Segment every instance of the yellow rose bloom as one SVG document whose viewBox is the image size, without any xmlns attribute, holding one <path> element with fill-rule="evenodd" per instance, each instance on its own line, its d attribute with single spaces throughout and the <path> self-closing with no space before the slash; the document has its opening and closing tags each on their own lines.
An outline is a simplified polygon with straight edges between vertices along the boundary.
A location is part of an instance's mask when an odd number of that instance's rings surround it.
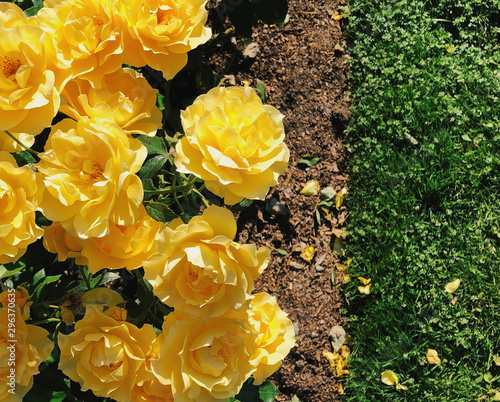
<svg viewBox="0 0 500 402">
<path fill-rule="evenodd" d="M 104 86 L 100 89 L 94 89 L 89 81 L 78 79 L 71 80 L 66 85 L 62 94 L 63 100 L 59 111 L 78 121 L 82 116 L 87 116 L 93 119 L 111 120 L 118 124 L 127 134 L 140 134 L 152 136 L 156 135 L 157 130 L 161 128 L 162 114 L 156 106 L 156 95 L 158 91 L 152 88 L 145 78 L 139 73 L 129 68 L 121 68 L 115 72 L 103 77 Z"/>
<path fill-rule="evenodd" d="M 28 245 L 34 242 L 43 235 L 43 230 L 35 224 L 35 214 L 43 193 L 44 187 L 40 176 L 31 170 L 29 166 L 18 167 L 14 157 L 6 152 L 0 151 L 0 208 L 2 212 L 0 216 L 0 264 L 15 262 L 26 252 Z"/>
<path fill-rule="evenodd" d="M 251 363 L 251 356 L 256 353 L 255 333 L 245 326 L 245 321 L 235 317 L 224 316 L 218 317 L 205 317 L 191 318 L 175 312 L 168 315 L 165 320 L 163 326 L 165 341 L 157 360 L 152 361 L 152 367 L 154 372 L 163 384 L 171 385 L 174 400 L 179 402 L 198 401 L 213 401 L 224 400 L 237 394 L 246 380 L 256 368 Z"/>
<path fill-rule="evenodd" d="M 0 308 L 0 400 L 8 402 L 18 402 L 22 401 L 24 395 L 32 388 L 33 382 L 33 376 L 39 373 L 38 366 L 46 359 L 50 356 L 54 345 L 47 337 L 48 333 L 45 329 L 35 326 L 26 324 L 21 314 L 19 307 L 15 306 L 13 316 L 10 309 Z M 8 324 L 13 322 L 15 323 L 15 332 Z M 14 395 L 8 391 L 14 389 Z M 14 368 L 14 374 L 12 374 L 12 368 Z M 9 342 L 11 340 L 15 342 Z"/>
<path fill-rule="evenodd" d="M 52 119 L 57 113 L 60 103 L 59 91 L 70 75 L 67 65 L 61 64 L 58 60 L 56 48 L 51 37 L 29 20 L 17 5 L 7 2 L 0 2 L 0 9 L 0 67 L 2 71 L 0 78 L 0 130 L 15 133 L 23 133 L 37 135 L 46 127 L 50 126 Z"/>
<path fill-rule="evenodd" d="M 270 251 L 265 247 L 258 248 L 253 244 L 241 245 L 232 241 L 236 233 L 236 222 L 231 212 L 224 208 L 210 205 L 201 216 L 192 218 L 187 224 L 183 224 L 181 219 L 173 220 L 163 231 L 158 241 L 158 253 L 154 254 L 144 263 L 145 277 L 152 285 L 154 294 L 168 305 L 193 315 L 214 316 L 222 315 L 229 309 L 239 309 L 251 299 L 250 293 L 253 289 L 253 281 L 258 278 L 267 265 L 270 257 Z"/>
<path fill-rule="evenodd" d="M 194 175 L 204 180 L 208 190 L 223 198 L 226 204 L 232 205 L 246 198 L 263 200 L 271 187 L 276 185 L 279 175 L 285 172 L 289 158 L 289 150 L 283 141 L 284 135 L 283 116 L 273 106 L 263 105 L 257 94 L 249 87 L 232 87 L 228 88 L 218 87 L 199 97 L 186 110 L 181 112 L 181 120 L 185 135 L 177 144 L 176 149 L 175 163 L 179 172 Z"/>
<path fill-rule="evenodd" d="M 116 22 L 116 13 L 114 1 L 100 0 L 44 0 L 44 6 L 36 16 L 40 26 L 54 38 L 61 56 L 71 66 L 72 76 L 91 81 L 93 86 L 101 87 L 102 77 L 120 68 L 122 64 L 122 54 L 123 46 L 120 24 Z"/>
<path fill-rule="evenodd" d="M 89 272 L 93 274 L 104 268 L 113 269 L 125 268 L 131 270 L 141 267 L 144 261 L 151 255 L 157 251 L 157 239 L 164 227 L 164 223 L 156 221 L 149 217 L 143 205 L 139 205 L 139 220 L 131 225 L 120 225 L 113 223 L 109 223 L 109 234 L 99 238 L 91 238 L 85 239 L 73 237 L 59 223 L 55 222 L 45 229 L 44 240 L 44 246 L 50 252 L 58 254 L 58 261 L 64 261 L 68 258 L 75 258 L 78 265 L 88 265 Z"/>
<path fill-rule="evenodd" d="M 3 131 L 0 131 L 0 151 L 5 151 L 11 153 L 19 152 L 25 150 L 20 144 L 16 142 L 9 136 Z M 9 132 L 16 138 L 27 147 L 30 148 L 34 144 L 35 140 L 34 136 L 30 134 L 23 133 L 19 133 L 21 134 Z"/>
<path fill-rule="evenodd" d="M 58 334 L 58 343 L 61 353 L 59 365 L 59 369 L 72 380 L 80 383 L 83 391 L 90 390 L 97 396 L 108 397 L 121 402 L 131 401 L 131 394 L 135 384 L 148 375 L 145 365 L 148 350 L 156 337 L 155 331 L 151 325 L 144 325 L 141 329 L 125 321 L 118 321 L 113 318 L 102 313 L 97 308 L 88 306 L 84 318 L 76 323 L 74 332 L 68 335 Z"/>
<path fill-rule="evenodd" d="M 120 225 L 131 225 L 139 219 L 143 193 L 142 183 L 136 174 L 147 156 L 147 150 L 139 140 L 129 137 L 116 123 L 107 121 L 92 121 L 86 117 L 76 122 L 71 119 L 65 119 L 53 126 L 45 147 L 45 152 L 38 155 L 40 160 L 36 167 L 42 173 L 46 191 L 39 208 L 49 220 L 58 222 L 73 236 L 81 238 L 102 237 L 110 233 L 110 222 Z"/>
<path fill-rule="evenodd" d="M 136 384 L 132 391 L 132 400 L 135 402 L 174 402 L 171 385 L 166 385 L 161 383 L 152 370 L 152 362 L 158 359 L 160 350 L 163 348 L 165 341 L 165 335 L 161 332 L 157 337 L 151 346 L 146 356 L 146 369 L 149 375 L 143 376 Z"/>
<path fill-rule="evenodd" d="M 118 13 L 123 17 L 124 45 L 124 63 L 137 67 L 148 65 L 154 69 L 161 71 L 165 79 L 170 80 L 187 64 L 187 52 L 204 43 L 211 37 L 211 30 L 204 26 L 208 18 L 208 14 L 205 8 L 206 0 L 118 0 Z"/>
<path fill-rule="evenodd" d="M 295 334 L 292 322 L 287 318 L 287 314 L 280 309 L 275 298 L 266 293 L 257 293 L 251 303 L 251 308 L 249 312 L 249 322 L 253 329 L 258 333 L 257 342 L 258 351 L 252 357 L 252 362 L 256 365 L 257 369 L 253 374 L 255 385 L 259 385 L 279 368 L 283 360 L 295 345 Z"/>
<path fill-rule="evenodd" d="M 58 261 L 64 261 L 68 258 L 74 258 L 77 265 L 85 265 L 89 262 L 81 256 L 82 247 L 74 236 L 70 235 L 62 226 L 60 222 L 53 222 L 50 226 L 44 227 L 43 244 L 46 250 L 50 252 L 58 255 Z"/>
</svg>

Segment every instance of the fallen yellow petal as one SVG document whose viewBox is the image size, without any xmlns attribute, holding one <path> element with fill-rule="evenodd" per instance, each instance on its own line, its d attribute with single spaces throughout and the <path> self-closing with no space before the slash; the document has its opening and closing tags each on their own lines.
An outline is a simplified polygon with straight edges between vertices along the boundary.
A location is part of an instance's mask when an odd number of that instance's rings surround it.
<svg viewBox="0 0 500 402">
<path fill-rule="evenodd" d="M 436 350 L 432 349 L 428 349 L 426 356 L 428 363 L 432 365 L 437 364 L 439 364 L 441 361 Z"/>
<path fill-rule="evenodd" d="M 445 292 L 450 293 L 451 293 L 455 292 L 458 288 L 461 282 L 461 280 L 459 279 L 457 279 L 453 281 L 448 283 L 445 288 Z"/>
<path fill-rule="evenodd" d="M 397 384 L 396 387 L 396 389 L 405 390 L 409 389 L 408 388 L 407 386 L 401 384 Z"/>
<path fill-rule="evenodd" d="M 344 395 L 345 393 L 344 389 L 342 384 L 339 384 L 338 390 L 338 394 L 340 395 Z"/>
<path fill-rule="evenodd" d="M 359 278 L 357 279 L 361 281 L 363 285 L 367 285 L 371 282 L 371 278 L 366 279 L 362 277 L 358 277 Z"/>
<path fill-rule="evenodd" d="M 314 179 L 309 181 L 308 181 L 303 188 L 300 193 L 304 195 L 311 196 L 316 195 L 318 194 L 320 190 L 320 186 L 318 181 Z"/>
<path fill-rule="evenodd" d="M 346 345 L 342 345 L 340 349 L 340 354 L 342 358 L 347 359 L 349 357 L 350 353 L 350 348 Z"/>
<path fill-rule="evenodd" d="M 339 263 L 335 263 L 335 266 L 337 270 L 342 272 L 343 270 L 344 272 L 347 267 L 347 265 Z"/>
<path fill-rule="evenodd" d="M 332 19 L 337 21 L 343 18 L 344 16 L 344 14 L 339 14 L 337 10 L 332 17 Z"/>
<path fill-rule="evenodd" d="M 372 285 L 373 284 L 371 284 L 364 286 L 360 286 L 358 287 L 358 291 L 363 294 L 370 294 L 370 289 Z"/>
<path fill-rule="evenodd" d="M 398 378 L 396 374 L 392 371 L 390 370 L 386 370 L 388 371 L 384 371 L 381 375 L 381 380 L 384 384 L 392 386 L 393 385 L 398 384 Z"/>
<path fill-rule="evenodd" d="M 336 202 L 336 208 L 339 209 L 343 203 L 344 196 L 348 193 L 347 188 L 343 188 L 337 195 Z"/>
<path fill-rule="evenodd" d="M 309 246 L 309 247 L 303 249 L 300 254 L 300 257 L 304 259 L 305 261 L 310 262 L 314 256 L 315 250 L 313 246 Z"/>
</svg>

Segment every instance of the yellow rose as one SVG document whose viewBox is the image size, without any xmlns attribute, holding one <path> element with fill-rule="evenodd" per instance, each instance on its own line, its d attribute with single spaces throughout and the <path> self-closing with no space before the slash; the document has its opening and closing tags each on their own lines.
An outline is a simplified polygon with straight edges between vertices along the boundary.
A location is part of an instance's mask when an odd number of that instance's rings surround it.
<svg viewBox="0 0 500 402">
<path fill-rule="evenodd" d="M 211 36 L 211 30 L 203 25 L 207 22 L 208 13 L 205 8 L 206 0 L 118 0 L 118 13 L 123 17 L 124 33 L 124 51 L 123 55 L 125 63 L 137 67 L 148 65 L 154 69 L 162 71 L 164 78 L 168 80 L 173 78 L 187 63 L 187 52 L 207 41 Z"/>
<path fill-rule="evenodd" d="M 5 151 L 11 153 L 19 152 L 25 150 L 20 144 L 16 142 L 9 136 L 3 131 L 0 131 L 0 151 Z M 29 134 L 23 133 L 20 134 L 16 133 L 9 133 L 16 138 L 27 147 L 29 148 L 33 145 L 35 140 L 34 136 Z"/>
<path fill-rule="evenodd" d="M 257 342 L 258 351 L 252 357 L 252 362 L 257 368 L 253 375 L 255 379 L 254 384 L 259 385 L 279 368 L 283 360 L 288 354 L 291 348 L 295 346 L 295 335 L 292 322 L 287 318 L 287 314 L 280 309 L 275 298 L 266 293 L 257 293 L 251 303 L 251 308 L 249 312 L 249 322 L 253 329 L 258 333 Z"/>
<path fill-rule="evenodd" d="M 114 1 L 100 0 L 44 0 L 44 6 L 38 13 L 36 17 L 41 27 L 53 37 L 62 56 L 66 63 L 71 64 L 71 69 L 73 76 L 90 81 L 94 87 L 102 87 L 102 77 L 119 69 L 122 64 L 123 41 L 121 35 L 120 24 L 116 22 L 116 13 Z"/>
<path fill-rule="evenodd" d="M 72 380 L 80 383 L 83 391 L 90 390 L 97 396 L 108 397 L 121 402 L 131 401 L 131 394 L 135 384 L 145 376 L 150 378 L 145 366 L 148 351 L 156 337 L 153 327 L 146 324 L 141 329 L 125 321 L 118 321 L 113 318 L 102 313 L 97 308 L 88 306 L 84 318 L 76 323 L 74 332 L 68 335 L 58 334 L 58 343 L 61 353 L 59 365 L 59 369 Z"/>
<path fill-rule="evenodd" d="M 247 328 L 244 320 L 230 316 L 190 318 L 175 312 L 166 317 L 163 327 L 165 342 L 160 352 L 157 360 L 152 361 L 152 367 L 154 372 L 163 384 L 171 385 L 174 400 L 179 402 L 224 400 L 237 394 L 246 380 L 255 369 L 250 359 L 256 352 L 255 332 Z"/>
<path fill-rule="evenodd" d="M 44 240 L 44 246 L 50 252 L 58 254 L 58 260 L 63 262 L 67 258 L 76 258 L 75 262 L 79 265 L 88 265 L 89 271 L 94 274 L 103 268 L 114 269 L 124 268 L 131 270 L 141 267 L 146 259 L 158 250 L 156 244 L 161 231 L 164 227 L 164 223 L 156 221 L 149 217 L 143 205 L 139 205 L 139 220 L 131 225 L 118 225 L 111 222 L 109 226 L 109 234 L 99 238 L 93 238 L 83 239 L 72 236 L 58 223 L 54 223 L 45 229 Z"/>
<path fill-rule="evenodd" d="M 31 388 L 33 384 L 33 376 L 37 374 L 40 363 L 50 356 L 54 345 L 47 337 L 48 333 L 45 329 L 25 323 L 18 305 L 13 309 L 8 309 L 4 308 L 0 309 L 0 400 L 8 402 L 22 401 L 23 397 Z M 12 325 L 9 328 L 9 324 L 16 326 L 14 331 Z M 9 392 L 13 388 L 15 393 Z M 14 369 L 14 374 L 12 374 L 12 369 Z"/>
<path fill-rule="evenodd" d="M 108 235 L 98 238 L 81 239 L 77 240 L 82 246 L 82 256 L 87 259 L 89 271 L 94 274 L 102 268 L 117 269 L 124 268 L 131 270 L 141 267 L 146 259 L 151 255 L 157 251 L 157 240 L 161 231 L 164 227 L 164 223 L 156 221 L 149 217 L 142 203 L 139 209 L 140 216 L 138 221 L 130 225 L 119 225 L 111 222 L 109 226 L 110 231 Z"/>
<path fill-rule="evenodd" d="M 58 61 L 56 48 L 51 37 L 29 20 L 18 6 L 7 2 L 0 2 L 0 57 L 3 74 L 0 74 L 0 130 L 15 133 L 39 134 L 44 128 L 50 126 L 52 119 L 57 113 L 60 103 L 59 91 L 70 75 L 69 69 Z"/>
<path fill-rule="evenodd" d="M 115 72 L 107 75 L 103 79 L 104 85 L 102 89 L 94 89 L 89 81 L 77 79 L 72 80 L 67 83 L 62 94 L 63 100 L 59 111 L 77 120 L 83 116 L 87 116 L 93 119 L 111 120 L 118 124 L 127 134 L 140 134 L 152 136 L 156 135 L 157 130 L 162 127 L 162 114 L 156 106 L 156 95 L 158 91 L 152 88 L 145 78 L 137 72 L 129 68 L 120 69 Z"/>
<path fill-rule="evenodd" d="M 29 292 L 23 287 L 19 285 L 13 293 L 15 296 L 15 302 L 14 300 L 15 305 L 19 307 L 21 315 L 24 320 L 28 320 L 30 317 L 30 307 L 33 303 L 32 301 L 28 302 Z M 0 296 L 0 302 L 5 310 L 7 309 L 9 304 L 12 303 L 11 295 L 13 290 L 9 290 L 1 293 Z"/>
<path fill-rule="evenodd" d="M 6 152 L 0 151 L 0 208 L 1 212 L 0 219 L 0 264 L 15 262 L 26 252 L 28 245 L 34 242 L 43 235 L 43 230 L 35 224 L 35 212 L 42 196 L 44 187 L 40 177 L 27 166 L 18 167 L 14 157 Z"/>
<path fill-rule="evenodd" d="M 263 105 L 257 94 L 250 87 L 235 87 L 227 88 L 219 87 L 211 90 L 206 94 L 198 97 L 191 106 L 181 113 L 181 120 L 185 135 L 177 145 L 175 163 L 180 173 L 191 173 L 204 180 L 208 190 L 223 198 L 226 204 L 232 205 L 246 198 L 263 200 L 271 187 L 276 185 L 278 177 L 286 170 L 290 152 L 283 141 L 284 135 L 283 116 L 273 106 Z"/>
<path fill-rule="evenodd" d="M 44 227 L 43 244 L 46 250 L 50 252 L 58 255 L 58 261 L 64 261 L 68 258 L 74 258 L 77 265 L 85 265 L 89 262 L 85 258 L 81 256 L 82 247 L 74 236 L 71 236 L 62 226 L 59 222 L 53 222 L 50 226 Z"/>
<path fill-rule="evenodd" d="M 92 121 L 87 118 L 83 118 L 76 122 L 71 119 L 65 119 L 53 126 L 45 147 L 45 152 L 38 155 L 40 160 L 36 167 L 42 174 L 46 189 L 40 208 L 46 217 L 52 221 L 59 222 L 73 236 L 82 238 L 103 237 L 110 232 L 110 222 L 120 225 L 131 225 L 139 219 L 143 193 L 142 183 L 136 174 L 147 156 L 147 151 L 140 141 L 130 137 L 115 123 L 107 121 Z"/>
<path fill-rule="evenodd" d="M 250 293 L 253 289 L 253 281 L 258 278 L 267 265 L 270 257 L 270 251 L 265 247 L 258 248 L 253 244 L 241 245 L 232 241 L 236 233 L 236 223 L 232 214 L 229 210 L 215 206 L 209 206 L 201 216 L 193 218 L 186 225 L 179 219 L 174 220 L 165 228 L 158 241 L 158 253 L 154 254 L 144 263 L 145 277 L 152 285 L 154 294 L 168 305 L 193 315 L 214 316 L 222 315 L 229 309 L 239 309 L 251 299 Z"/>
<path fill-rule="evenodd" d="M 164 345 L 165 337 L 163 333 L 160 333 L 151 346 L 146 357 L 146 369 L 149 375 L 143 376 L 140 381 L 138 381 L 132 391 L 132 400 L 136 402 L 174 402 L 171 386 L 162 384 L 152 370 L 152 362 L 158 359 L 160 351 Z"/>
</svg>

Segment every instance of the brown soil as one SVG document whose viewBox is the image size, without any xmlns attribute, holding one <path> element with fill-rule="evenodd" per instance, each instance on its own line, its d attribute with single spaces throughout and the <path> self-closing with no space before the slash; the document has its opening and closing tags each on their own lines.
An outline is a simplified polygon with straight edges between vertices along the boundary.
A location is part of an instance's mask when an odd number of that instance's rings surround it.
<svg viewBox="0 0 500 402">
<path fill-rule="evenodd" d="M 347 212 L 343 207 L 338 210 L 334 206 L 326 213 L 322 210 L 320 225 L 314 214 L 321 197 L 300 195 L 300 191 L 307 181 L 316 179 L 322 188 L 330 186 L 338 192 L 348 183 L 345 171 L 346 152 L 342 144 L 343 132 L 349 117 L 349 102 L 345 94 L 349 85 L 347 78 L 349 69 L 346 63 L 348 56 L 344 52 L 344 20 L 336 21 L 332 17 L 339 7 L 345 5 L 346 0 L 289 0 L 289 22 L 282 26 L 259 25 L 255 30 L 252 39 L 259 47 L 256 57 L 243 57 L 244 45 L 230 37 L 219 42 L 219 51 L 210 61 L 212 67 L 230 83 L 240 85 L 246 81 L 253 86 L 260 81 L 265 85 L 268 98 L 266 103 L 274 106 L 285 115 L 286 141 L 291 153 L 289 169 L 281 178 L 277 187 L 269 193 L 266 202 L 255 202 L 238 216 L 239 230 L 237 241 L 286 251 L 286 256 L 273 250 L 271 263 L 256 284 L 256 292 L 265 291 L 277 297 L 279 304 L 294 323 L 298 337 L 297 344 L 271 380 L 283 394 L 276 399 L 287 402 L 294 394 L 302 401 L 321 402 L 338 400 L 338 383 L 327 360 L 322 355 L 322 351 L 331 351 L 328 334 L 332 326 L 345 323 L 338 310 L 344 305 L 339 282 L 341 275 L 334 266 L 343 257 L 333 253 L 334 236 L 331 229 L 342 229 Z M 314 246 L 315 257 L 309 263 L 300 257 L 300 250 L 306 246 Z M 312 167 L 296 163 L 305 155 L 315 155 L 320 161 Z M 275 201 L 285 206 L 287 213 L 283 215 L 277 214 L 271 208 Z M 210 18 L 217 34 L 216 13 L 212 10 Z M 219 31 L 228 26 L 220 24 Z"/>
</svg>

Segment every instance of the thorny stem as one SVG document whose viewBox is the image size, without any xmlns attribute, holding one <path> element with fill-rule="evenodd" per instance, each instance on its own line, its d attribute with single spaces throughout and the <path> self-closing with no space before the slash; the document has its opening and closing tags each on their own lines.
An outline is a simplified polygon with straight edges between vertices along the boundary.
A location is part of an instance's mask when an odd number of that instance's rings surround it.
<svg viewBox="0 0 500 402">
<path fill-rule="evenodd" d="M 8 131 L 7 130 L 3 131 L 14 141 L 20 145 L 23 148 L 30 153 L 36 156 L 38 155 L 38 152 L 35 151 L 31 149 L 25 145 L 18 139 Z"/>
</svg>

